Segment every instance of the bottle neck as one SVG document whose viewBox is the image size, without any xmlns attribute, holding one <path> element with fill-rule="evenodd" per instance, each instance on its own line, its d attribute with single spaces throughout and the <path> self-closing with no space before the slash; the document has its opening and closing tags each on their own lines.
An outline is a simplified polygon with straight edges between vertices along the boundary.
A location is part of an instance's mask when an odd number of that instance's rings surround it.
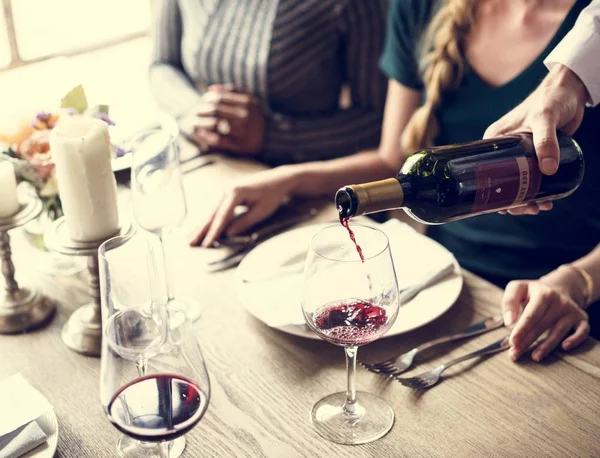
<svg viewBox="0 0 600 458">
<path fill-rule="evenodd" d="M 350 186 L 355 195 L 356 208 L 354 212 L 355 216 L 366 214 L 376 213 L 402 207 L 404 202 L 404 193 L 403 188 L 399 181 L 395 178 L 388 179 Z"/>
</svg>

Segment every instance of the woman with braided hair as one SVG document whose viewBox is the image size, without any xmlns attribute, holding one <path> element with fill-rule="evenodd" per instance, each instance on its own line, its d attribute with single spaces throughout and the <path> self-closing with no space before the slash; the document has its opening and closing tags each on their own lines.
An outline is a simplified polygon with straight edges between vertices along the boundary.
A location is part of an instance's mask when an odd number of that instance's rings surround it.
<svg viewBox="0 0 600 458">
<path fill-rule="evenodd" d="M 193 243 L 209 247 L 222 233 L 237 234 L 272 214 L 290 196 L 333 195 L 338 188 L 348 183 L 374 181 L 395 176 L 407 156 L 423 147 L 464 142 L 481 138 L 488 126 L 527 97 L 548 72 L 543 63 L 544 58 L 570 30 L 589 0 L 392 0 L 390 7 L 386 45 L 379 65 L 389 79 L 381 142 L 378 149 L 335 160 L 285 166 L 259 173 L 237 183 L 226 193 L 210 219 L 203 226 Z M 535 216 L 522 216 L 490 214 L 429 228 L 428 235 L 448 248 L 465 268 L 506 289 L 503 303 L 506 324 L 516 323 L 512 333 L 510 356 L 517 360 L 533 342 L 547 330 L 548 336 L 531 355 L 538 362 L 559 345 L 565 350 L 575 348 L 587 338 L 590 328 L 586 307 L 593 320 L 597 307 L 590 304 L 600 298 L 600 209 L 595 200 L 600 188 L 600 154 L 594 154 L 600 141 L 600 109 L 588 108 L 575 137 L 586 154 L 586 174 L 580 187 L 573 195 L 554 203 L 554 208 Z M 235 207 L 245 205 L 249 210 L 240 217 L 233 218 Z M 547 210 L 553 204 L 547 203 L 539 206 Z M 519 319 L 518 311 L 523 307 L 524 311 Z"/>
</svg>

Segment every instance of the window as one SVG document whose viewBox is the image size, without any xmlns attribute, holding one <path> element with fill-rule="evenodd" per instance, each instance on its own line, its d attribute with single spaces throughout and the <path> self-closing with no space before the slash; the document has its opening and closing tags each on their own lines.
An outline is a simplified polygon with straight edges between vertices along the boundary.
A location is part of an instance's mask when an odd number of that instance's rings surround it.
<svg viewBox="0 0 600 458">
<path fill-rule="evenodd" d="M 11 60 L 11 56 L 6 24 L 3 5 L 0 5 L 0 67 L 5 67 L 9 65 Z"/>
<path fill-rule="evenodd" d="M 16 66 L 55 55 L 68 55 L 83 50 L 95 49 L 130 38 L 142 35 L 147 31 L 150 20 L 150 0 L 107 0 L 97 1 L 67 0 L 2 0 L 7 14 L 1 16 L 4 23 L 4 16 L 14 24 L 14 35 L 13 39 L 16 43 L 16 51 L 12 57 L 12 65 Z M 0 67 L 6 67 L 11 62 L 7 62 L 6 55 L 10 55 L 11 28 L 0 22 L 3 35 L 0 35 Z"/>
</svg>

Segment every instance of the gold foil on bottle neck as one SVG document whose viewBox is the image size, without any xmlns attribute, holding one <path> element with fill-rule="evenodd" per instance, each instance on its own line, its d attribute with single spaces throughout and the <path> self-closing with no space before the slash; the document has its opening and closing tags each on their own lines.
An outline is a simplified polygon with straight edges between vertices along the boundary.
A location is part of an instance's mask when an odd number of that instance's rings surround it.
<svg viewBox="0 0 600 458">
<path fill-rule="evenodd" d="M 356 195 L 358 203 L 356 211 L 356 215 L 375 213 L 387 210 L 398 208 L 402 206 L 404 196 L 401 184 L 394 178 L 350 186 Z"/>
</svg>

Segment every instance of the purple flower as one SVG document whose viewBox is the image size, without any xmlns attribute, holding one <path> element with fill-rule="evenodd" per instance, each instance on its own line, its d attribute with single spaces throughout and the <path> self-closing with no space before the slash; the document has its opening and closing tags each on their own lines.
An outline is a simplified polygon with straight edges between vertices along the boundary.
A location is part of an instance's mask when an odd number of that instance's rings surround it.
<svg viewBox="0 0 600 458">
<path fill-rule="evenodd" d="M 41 111 L 36 114 L 36 120 L 45 121 L 51 116 L 51 113 L 43 111 Z"/>
<path fill-rule="evenodd" d="M 117 158 L 123 157 L 125 154 L 125 150 L 122 148 L 114 144 L 113 145 L 114 151 Z"/>
<path fill-rule="evenodd" d="M 104 121 L 110 126 L 114 126 L 115 124 L 109 117 L 107 113 L 103 112 L 99 112 L 97 115 L 98 118 Z"/>
</svg>

